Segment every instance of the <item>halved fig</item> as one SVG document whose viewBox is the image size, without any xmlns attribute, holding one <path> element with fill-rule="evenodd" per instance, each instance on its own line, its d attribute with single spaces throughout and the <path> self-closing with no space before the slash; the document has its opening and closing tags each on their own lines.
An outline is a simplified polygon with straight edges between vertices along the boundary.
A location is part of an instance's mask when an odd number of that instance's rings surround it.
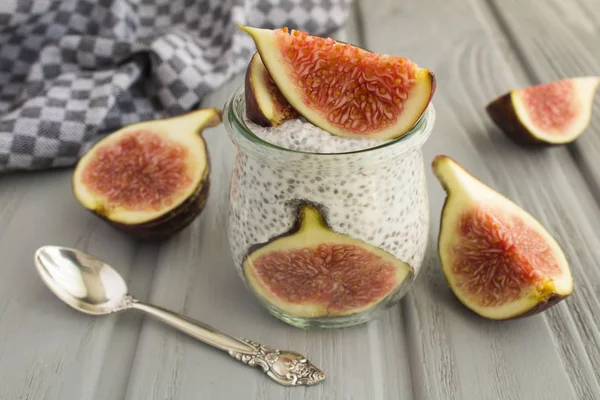
<svg viewBox="0 0 600 400">
<path fill-rule="evenodd" d="M 543 226 L 527 212 L 474 177 L 451 158 L 442 155 L 434 158 L 433 171 L 448 194 L 443 209 L 439 234 L 438 249 L 443 271 L 450 287 L 459 300 L 468 308 L 484 318 L 502 320 L 536 314 L 552 306 L 573 292 L 573 280 L 568 262 L 559 244 Z"/>
<path fill-rule="evenodd" d="M 314 125 L 336 136 L 378 139 L 391 139 L 400 137 L 409 131 L 419 119 L 430 102 L 435 90 L 435 76 L 427 69 L 421 68 L 406 58 L 374 53 L 333 39 L 312 36 L 300 31 L 288 32 L 287 28 L 272 30 L 240 26 L 254 41 L 263 63 L 281 92 L 294 109 Z"/>
<path fill-rule="evenodd" d="M 385 251 L 376 247 L 343 234 L 333 232 L 324 219 L 318 206 L 311 203 L 304 202 L 299 205 L 296 223 L 292 230 L 265 243 L 253 246 L 243 263 L 243 270 L 249 287 L 266 302 L 293 316 L 310 318 L 338 316 L 362 312 L 372 308 L 387 296 L 412 273 L 412 268 Z"/>
<path fill-rule="evenodd" d="M 124 127 L 108 135 L 93 146 L 79 161 L 73 174 L 73 189 L 76 198 L 84 207 L 110 223 L 116 228 L 138 238 L 158 240 L 166 238 L 186 227 L 202 212 L 207 199 L 210 183 L 210 162 L 205 142 L 201 134 L 204 128 L 215 126 L 221 122 L 221 110 L 213 108 L 204 108 L 175 117 L 141 122 Z"/>
<path fill-rule="evenodd" d="M 594 97 L 600 83 L 600 77 L 589 76 L 565 79 L 543 84 L 512 90 L 488 104 L 486 111 L 497 126 L 510 138 L 519 144 L 545 146 L 570 143 L 579 137 L 587 128 L 590 122 Z"/>
<path fill-rule="evenodd" d="M 262 62 L 259 54 L 255 53 L 250 62 L 246 71 L 245 78 L 245 90 L 246 112 L 248 119 L 257 124 L 266 127 L 279 125 L 286 120 L 299 117 L 299 113 L 291 106 L 273 81 L 269 73 Z"/>
</svg>

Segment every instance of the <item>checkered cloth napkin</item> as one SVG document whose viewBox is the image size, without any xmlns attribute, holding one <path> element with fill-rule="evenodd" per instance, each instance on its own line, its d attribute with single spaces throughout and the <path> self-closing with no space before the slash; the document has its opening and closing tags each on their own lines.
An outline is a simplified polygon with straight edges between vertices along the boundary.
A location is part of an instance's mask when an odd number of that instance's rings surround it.
<svg viewBox="0 0 600 400">
<path fill-rule="evenodd" d="M 255 48 L 249 36 L 238 29 L 237 23 L 266 28 L 288 27 L 307 31 L 316 35 L 327 35 L 344 24 L 352 0 L 0 0 L 0 171 L 46 169 L 73 165 L 103 135 L 128 124 L 143 120 L 167 117 L 190 110 L 208 93 L 245 68 Z"/>
</svg>

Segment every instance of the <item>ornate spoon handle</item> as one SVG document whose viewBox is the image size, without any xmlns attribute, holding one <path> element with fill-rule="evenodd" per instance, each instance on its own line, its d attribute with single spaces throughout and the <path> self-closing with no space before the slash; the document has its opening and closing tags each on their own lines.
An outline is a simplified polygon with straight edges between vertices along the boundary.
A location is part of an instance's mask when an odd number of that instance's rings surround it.
<svg viewBox="0 0 600 400">
<path fill-rule="evenodd" d="M 305 386 L 317 384 L 324 380 L 325 374 L 302 355 L 292 351 L 271 349 L 265 346 L 244 338 L 238 338 L 231 336 L 203 323 L 159 307 L 142 303 L 128 296 L 124 302 L 124 308 L 133 308 L 144 312 L 169 325 L 205 343 L 222 350 L 243 363 L 253 367 L 260 367 L 271 378 L 278 383 L 285 386 Z"/>
</svg>

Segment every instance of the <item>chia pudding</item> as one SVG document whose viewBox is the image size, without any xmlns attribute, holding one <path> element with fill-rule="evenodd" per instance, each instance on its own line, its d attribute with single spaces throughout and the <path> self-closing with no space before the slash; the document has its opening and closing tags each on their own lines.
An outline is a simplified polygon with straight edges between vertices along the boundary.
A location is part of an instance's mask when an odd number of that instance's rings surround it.
<svg viewBox="0 0 600 400">
<path fill-rule="evenodd" d="M 390 140 L 365 139 L 357 138 L 347 138 L 334 136 L 308 122 L 302 118 L 296 118 L 285 121 L 282 124 L 275 127 L 264 127 L 256 124 L 244 116 L 244 121 L 247 127 L 257 136 L 266 142 L 283 148 L 310 153 L 343 153 L 363 150 L 376 147 L 389 142 Z"/>
<path fill-rule="evenodd" d="M 241 278 L 248 284 L 243 268 L 244 262 L 254 249 L 292 231 L 298 222 L 298 203 L 305 200 L 317 206 L 330 230 L 379 248 L 410 266 L 410 271 L 398 286 L 374 307 L 367 311 L 341 316 L 321 315 L 315 318 L 295 315 L 284 311 L 266 298 L 259 296 L 260 300 L 274 315 L 288 323 L 300 327 L 337 327 L 354 325 L 370 320 L 398 301 L 410 287 L 420 269 L 427 244 L 429 225 L 429 214 L 424 165 L 421 147 L 429 137 L 435 118 L 435 112 L 431 104 L 410 132 L 399 139 L 382 140 L 336 137 L 300 118 L 289 120 L 276 127 L 262 127 L 246 119 L 244 96 L 242 87 L 225 106 L 224 123 L 236 148 L 230 193 L 230 202 L 228 220 L 228 236 L 235 266 Z"/>
</svg>

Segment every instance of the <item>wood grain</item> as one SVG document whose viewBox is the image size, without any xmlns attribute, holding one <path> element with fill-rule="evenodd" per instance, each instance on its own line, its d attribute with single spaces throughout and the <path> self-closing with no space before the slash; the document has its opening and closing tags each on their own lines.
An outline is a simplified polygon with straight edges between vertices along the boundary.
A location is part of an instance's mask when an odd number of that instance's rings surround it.
<svg viewBox="0 0 600 400">
<path fill-rule="evenodd" d="M 471 314 L 455 300 L 447 288 L 434 252 L 443 192 L 430 173 L 430 184 L 432 227 L 430 255 L 420 278 L 403 305 L 412 359 L 414 391 L 417 398 L 464 399 L 573 398 L 598 393 L 598 387 L 587 348 L 596 336 L 582 325 L 595 326 L 593 311 L 597 306 L 596 268 L 598 239 L 592 232 L 600 216 L 593 195 L 566 148 L 536 151 L 519 148 L 502 136 L 486 116 L 484 108 L 489 101 L 509 88 L 523 83 L 528 74 L 520 68 L 513 70 L 512 66 L 519 58 L 496 21 L 490 9 L 480 2 L 450 2 L 429 0 L 414 4 L 389 1 L 380 2 L 377 8 L 361 3 L 364 17 L 366 45 L 373 50 L 406 56 L 433 70 L 438 78 L 439 88 L 434 101 L 438 113 L 437 128 L 425 148 L 426 160 L 441 152 L 452 156 L 488 184 L 514 200 L 542 222 L 559 239 L 572 263 L 577 283 L 576 293 L 567 301 L 545 314 L 511 322 L 488 322 Z M 533 16 L 533 10 L 521 11 L 513 11 L 528 19 Z M 573 362 L 583 360 L 576 369 Z"/>
<path fill-rule="evenodd" d="M 529 79 L 523 84 L 535 84 L 574 76 L 600 75 L 600 44 L 598 37 L 600 30 L 600 6 L 597 2 L 580 0 L 565 2 L 552 0 L 544 3 L 544 7 L 534 7 L 526 2 L 509 1 L 505 2 L 489 1 L 490 8 L 518 57 L 510 63 L 512 69 L 523 69 Z M 600 350 L 597 345 L 600 340 L 600 325 L 592 312 L 599 304 L 600 293 L 598 284 L 600 277 L 597 246 L 598 236 L 596 226 L 597 218 L 590 224 L 581 226 L 571 220 L 565 222 L 562 227 L 572 239 L 568 245 L 573 248 L 573 253 L 579 255 L 585 268 L 575 270 L 579 293 L 566 319 L 552 310 L 549 324 L 557 333 L 557 345 L 579 398 L 587 398 L 598 392 L 600 373 L 596 367 L 600 362 Z M 596 166 L 600 147 L 600 96 L 596 96 L 590 126 L 578 140 L 566 147 L 592 193 L 595 201 L 590 201 L 589 207 L 597 210 L 600 197 L 600 172 Z M 575 207 L 568 213 L 579 213 L 582 219 L 590 218 L 584 210 Z M 582 240 L 593 243 L 596 247 L 578 245 Z"/>
<path fill-rule="evenodd" d="M 9 174 L 0 178 L 0 399 L 145 399 L 396 399 L 591 399 L 600 392 L 600 333 L 598 317 L 600 306 L 600 239 L 596 231 L 600 223 L 600 171 L 594 166 L 600 146 L 597 105 L 590 130 L 573 145 L 543 150 L 525 150 L 513 144 L 498 131 L 483 110 L 488 101 L 514 87 L 570 75 L 600 73 L 599 14 L 596 0 L 548 0 L 543 4 L 513 0 L 466 1 L 426 0 L 415 2 L 387 0 L 374 2 L 360 0 L 345 30 L 333 36 L 375 51 L 406 56 L 435 71 L 439 87 L 434 99 L 438 119 L 433 136 L 424 148 L 430 197 L 431 219 L 430 244 L 422 272 L 408 296 L 382 318 L 352 329 L 329 331 L 304 331 L 290 327 L 270 316 L 244 287 L 233 267 L 225 231 L 228 189 L 234 148 L 222 125 L 205 132 L 213 166 L 211 193 L 205 211 L 191 226 L 162 244 L 142 244 L 117 232 L 79 206 L 71 193 L 71 169 L 29 174 Z M 432 157 L 442 152 L 453 157 L 481 179 L 516 202 L 545 224 L 562 244 L 573 267 L 577 290 L 569 299 L 541 315 L 508 322 L 488 322 L 467 311 L 452 295 L 441 273 L 435 245 L 444 193 L 428 168 Z M 38 279 L 32 260 L 34 250 L 45 243 L 74 246 L 100 256 L 126 276 L 131 292 L 141 298 L 196 318 L 235 335 L 242 335 L 271 346 L 301 351 L 328 373 L 327 380 L 318 387 L 285 389 L 224 354 L 135 312 L 98 318 L 82 315 L 60 303 Z M 206 99 L 202 105 L 220 107 L 242 81 L 241 74 Z"/>
<path fill-rule="evenodd" d="M 521 84 L 534 84 L 578 76 L 600 76 L 600 4 L 593 0 L 573 0 L 569 1 L 555 0 L 545 1 L 543 7 L 530 2 L 512 1 L 488 1 L 518 58 L 510 64 L 527 72 L 528 79 Z M 578 140 L 568 146 L 571 154 L 591 188 L 596 198 L 600 199 L 600 171 L 597 167 L 597 156 L 600 152 L 600 95 L 595 102 L 590 126 Z"/>
<path fill-rule="evenodd" d="M 141 322 L 135 318 L 116 324 L 120 317 L 93 318 L 77 312 L 62 303 L 41 283 L 33 264 L 33 254 L 39 246 L 50 244 L 74 246 L 100 256 L 115 267 L 138 288 L 144 281 L 143 276 L 136 277 L 134 258 L 137 246 L 134 242 L 114 231 L 76 203 L 71 191 L 71 170 L 64 170 L 31 174 L 22 173 L 3 176 L 0 182 L 0 223 L 2 227 L 0 246 L 0 361 L 0 399 L 93 399 L 97 384 L 107 378 L 99 373 L 116 360 L 125 366 L 133 357 L 134 347 L 127 345 L 136 340 L 136 326 Z M 118 374 L 112 379 L 115 385 L 124 385 Z"/>
</svg>

